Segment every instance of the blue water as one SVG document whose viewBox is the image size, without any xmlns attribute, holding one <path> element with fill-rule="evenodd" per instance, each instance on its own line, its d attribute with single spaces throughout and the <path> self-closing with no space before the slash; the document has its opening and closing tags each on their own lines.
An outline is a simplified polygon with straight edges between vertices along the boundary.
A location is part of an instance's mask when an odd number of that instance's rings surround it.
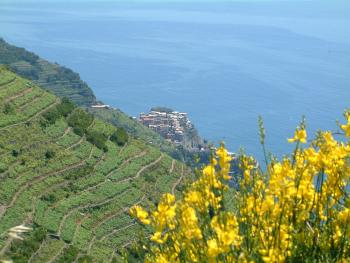
<svg viewBox="0 0 350 263">
<path fill-rule="evenodd" d="M 343 109 L 350 106 L 350 1 L 302 1 L 233 1 L 229 2 L 211 1 L 154 2 L 150 1 L 57 1 L 3 1 L 0 5 L 0 35 L 13 44 L 24 47 L 51 61 L 67 66 L 80 73 L 81 77 L 92 87 L 98 98 L 135 116 L 153 106 L 164 105 L 188 113 L 202 136 L 216 143 L 223 139 L 233 152 L 242 146 L 249 153 L 261 156 L 257 125 L 258 114 L 263 115 L 267 136 L 267 148 L 280 156 L 291 148 L 286 144 L 286 138 L 291 136 L 302 115 L 306 115 L 309 135 L 320 129 L 336 130 L 335 119 L 340 119 Z"/>
</svg>

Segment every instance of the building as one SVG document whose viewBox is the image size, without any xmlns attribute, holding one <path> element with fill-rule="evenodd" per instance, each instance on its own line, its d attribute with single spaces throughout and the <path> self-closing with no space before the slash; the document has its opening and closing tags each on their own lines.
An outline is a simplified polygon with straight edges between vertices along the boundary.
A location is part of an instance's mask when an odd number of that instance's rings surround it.
<svg viewBox="0 0 350 263">
<path fill-rule="evenodd" d="M 181 144 L 184 138 L 186 131 L 193 128 L 191 121 L 189 121 L 187 113 L 179 112 L 175 111 L 169 112 L 151 111 L 148 113 L 141 113 L 139 119 L 142 124 L 150 128 L 161 135 L 164 138 L 177 144 Z"/>
</svg>

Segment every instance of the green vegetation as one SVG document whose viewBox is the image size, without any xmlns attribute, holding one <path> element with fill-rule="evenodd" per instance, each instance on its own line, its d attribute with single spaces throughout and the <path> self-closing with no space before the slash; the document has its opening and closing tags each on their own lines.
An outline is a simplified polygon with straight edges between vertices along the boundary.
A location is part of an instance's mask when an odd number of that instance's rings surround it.
<svg viewBox="0 0 350 263">
<path fill-rule="evenodd" d="M 170 113 L 174 111 L 173 109 L 167 107 L 161 106 L 157 106 L 159 107 L 155 107 L 151 108 L 151 111 L 155 111 L 160 112 Z"/>
<path fill-rule="evenodd" d="M 28 51 L 22 48 L 19 48 L 9 44 L 0 38 L 0 64 L 8 65 L 8 67 L 19 75 L 33 81 L 37 84 L 53 92 L 60 97 L 68 97 L 75 103 L 81 106 L 89 106 L 95 103 L 96 99 L 92 91 L 85 82 L 81 80 L 79 75 L 71 70 L 56 63 L 51 63 Z M 3 80 L 7 82 L 12 80 Z"/>
<path fill-rule="evenodd" d="M 119 128 L 115 133 L 113 133 L 110 139 L 116 143 L 120 146 L 122 146 L 126 144 L 129 138 L 127 133 L 123 128 Z"/>
<path fill-rule="evenodd" d="M 137 240 L 141 227 L 136 225 L 127 212 L 129 208 L 135 204 L 150 205 L 164 192 L 174 190 L 175 194 L 179 194 L 182 187 L 182 183 L 190 178 L 192 172 L 183 164 L 174 160 L 153 146 L 126 135 L 125 131 L 93 117 L 80 108 L 76 107 L 66 99 L 59 100 L 57 97 L 9 71 L 4 67 L 0 67 L 0 255 L 0 259 L 11 259 L 15 262 L 101 262 L 120 261 L 119 253 L 133 241 Z M 32 227 L 33 231 L 23 235 L 24 241 L 11 239 L 8 235 L 9 229 L 22 224 Z M 5 107 L 11 107 L 12 111 L 4 113 Z"/>
<path fill-rule="evenodd" d="M 85 112 L 83 109 L 79 108 L 77 108 L 67 119 L 69 126 L 73 127 L 74 132 L 78 135 L 82 136 L 82 135 L 86 134 L 87 131 L 89 126 L 91 125 L 93 120 L 93 116 Z"/>
<path fill-rule="evenodd" d="M 137 121 L 118 109 L 93 109 L 89 107 L 96 103 L 96 99 L 90 87 L 80 79 L 79 75 L 71 70 L 59 65 L 56 63 L 51 63 L 24 49 L 9 44 L 0 38 L 0 64 L 5 64 L 10 69 L 21 76 L 29 79 L 58 96 L 62 98 L 67 98 L 78 105 L 85 107 L 92 114 L 96 117 L 112 124 L 119 128 L 123 128 L 136 139 L 140 139 L 160 149 L 175 158 L 186 162 L 193 165 L 193 161 L 194 157 L 192 152 L 181 146 L 177 147 L 165 140 L 161 136 L 150 129 L 144 126 Z M 50 123 L 54 123 L 60 114 L 55 111 L 47 113 L 46 119 Z M 189 147 L 191 145 L 191 141 L 198 138 L 198 134 L 194 133 L 187 138 Z M 9 113 L 13 112 L 13 107 L 9 104 L 3 106 L 2 110 Z M 171 109 L 164 107 L 157 107 L 153 110 L 166 111 L 171 111 Z M 9 84 L 15 79 L 3 79 L 4 84 Z M 32 93 L 32 97 L 38 96 L 38 94 Z M 83 131 L 76 131 L 81 134 Z M 206 155 L 205 161 L 209 158 Z M 61 111 L 57 107 L 56 111 Z M 33 98 L 26 97 L 28 100 Z"/>
</svg>

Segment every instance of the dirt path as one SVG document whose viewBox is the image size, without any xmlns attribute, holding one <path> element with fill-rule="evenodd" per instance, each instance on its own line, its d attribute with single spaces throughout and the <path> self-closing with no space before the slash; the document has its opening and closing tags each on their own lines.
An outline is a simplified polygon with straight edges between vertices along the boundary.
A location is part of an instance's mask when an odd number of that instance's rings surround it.
<svg viewBox="0 0 350 263">
<path fill-rule="evenodd" d="M 175 165 L 175 160 L 172 160 L 171 168 L 169 169 L 169 173 L 172 173 L 174 169 Z"/>
<path fill-rule="evenodd" d="M 19 97 L 23 96 L 28 93 L 29 93 L 34 89 L 32 88 L 28 88 L 30 89 L 25 89 L 25 90 L 13 96 L 9 97 L 6 99 L 5 99 L 4 103 L 7 103 Z"/>
<path fill-rule="evenodd" d="M 2 83 L 0 83 L 0 89 L 1 89 L 15 81 L 17 78 L 18 77 L 15 77 L 11 79 L 6 82 Z"/>
<path fill-rule="evenodd" d="M 125 143 L 124 145 L 120 150 L 118 154 L 120 155 L 128 145 L 128 143 Z"/>
<path fill-rule="evenodd" d="M 65 222 L 68 217 L 78 210 L 78 208 L 72 210 L 71 211 L 64 215 L 60 222 L 57 232 L 57 235 L 60 236 L 61 234 L 62 229 Z"/>
<path fill-rule="evenodd" d="M 155 165 L 161 161 L 163 159 L 164 155 L 165 154 L 161 153 L 160 157 L 156 160 L 149 164 L 143 167 L 139 170 L 135 176 L 126 178 L 119 181 L 117 181 L 117 183 L 121 183 L 129 181 L 137 178 L 146 170 Z"/>
<path fill-rule="evenodd" d="M 127 212 L 132 206 L 140 204 L 146 197 L 144 194 L 140 199 L 140 200 L 135 203 L 134 203 L 129 206 L 121 208 L 118 212 L 112 214 L 99 221 L 98 224 L 94 225 L 92 229 L 94 231 L 100 226 L 111 219 L 120 215 Z M 90 254 L 91 249 L 96 239 L 96 235 L 94 235 L 92 239 L 90 241 L 88 247 L 87 254 Z"/>
<path fill-rule="evenodd" d="M 56 255 L 54 255 L 54 256 L 51 260 L 47 261 L 47 263 L 51 263 L 55 262 L 56 259 L 60 256 L 63 251 L 68 245 L 66 244 L 64 244 L 61 249 L 60 249 Z"/>
<path fill-rule="evenodd" d="M 135 222 L 136 223 L 132 223 L 125 226 L 121 228 L 113 230 L 113 231 L 106 235 L 101 238 L 100 241 L 103 241 L 104 240 L 110 236 L 115 234 L 121 231 L 129 228 L 133 226 L 139 224 Z"/>
<path fill-rule="evenodd" d="M 182 170 L 180 178 L 176 181 L 172 187 L 172 192 L 173 196 L 175 194 L 175 190 L 178 185 L 179 185 L 182 180 L 184 176 L 184 165 L 182 165 Z"/>
<path fill-rule="evenodd" d="M 97 184 L 89 187 L 78 193 L 80 194 L 93 190 L 104 184 L 108 182 L 110 176 L 116 172 L 132 160 L 139 158 L 143 156 L 148 152 L 146 151 L 142 152 L 141 153 L 131 157 L 124 161 L 120 166 L 116 168 L 111 170 L 105 177 L 105 180 L 104 180 Z"/>
<path fill-rule="evenodd" d="M 67 127 L 62 135 L 61 135 L 55 139 L 55 140 L 57 144 L 57 141 L 61 139 L 67 135 L 72 129 L 71 127 Z"/>
<path fill-rule="evenodd" d="M 47 240 L 45 238 L 42 243 L 41 243 L 39 247 L 35 252 L 35 253 L 32 254 L 27 263 L 31 263 L 35 257 L 39 254 L 43 246 L 46 244 Z"/>
<path fill-rule="evenodd" d="M 119 192 L 106 199 L 102 200 L 98 203 L 90 203 L 83 205 L 78 206 L 68 210 L 68 213 L 63 216 L 60 222 L 58 229 L 57 234 L 60 235 L 64 224 L 67 218 L 75 212 L 80 211 L 78 210 L 85 209 L 94 208 L 98 206 L 102 206 L 120 197 L 120 195 L 124 194 L 125 191 L 121 192 Z"/>
<path fill-rule="evenodd" d="M 23 124 L 30 121 L 34 119 L 40 115 L 47 111 L 58 104 L 60 101 L 59 99 L 55 99 L 57 100 L 49 106 L 36 113 L 36 114 L 31 117 L 27 119 L 14 124 L 13 124 L 0 128 L 0 132 L 2 130 L 6 130 L 13 127 Z"/>
<path fill-rule="evenodd" d="M 85 135 L 83 136 L 79 139 L 80 140 L 66 148 L 66 150 L 70 150 L 73 149 L 81 144 L 85 139 Z"/>
<path fill-rule="evenodd" d="M 36 97 L 29 102 L 26 103 L 17 108 L 17 111 L 22 112 L 24 111 L 22 110 L 29 106 L 31 103 L 35 103 L 36 102 L 42 98 L 42 96 L 37 96 L 39 97 Z"/>
<path fill-rule="evenodd" d="M 66 167 L 58 171 L 52 172 L 45 175 L 40 175 L 42 176 L 37 177 L 23 185 L 22 185 L 12 198 L 11 202 L 6 206 L 5 207 L 0 215 L 0 219 L 1 218 L 8 208 L 12 207 L 17 200 L 20 195 L 21 194 L 29 187 L 36 183 L 40 182 L 44 180 L 50 176 L 56 176 L 66 171 L 74 169 L 86 164 L 84 160 L 80 162 Z"/>
</svg>

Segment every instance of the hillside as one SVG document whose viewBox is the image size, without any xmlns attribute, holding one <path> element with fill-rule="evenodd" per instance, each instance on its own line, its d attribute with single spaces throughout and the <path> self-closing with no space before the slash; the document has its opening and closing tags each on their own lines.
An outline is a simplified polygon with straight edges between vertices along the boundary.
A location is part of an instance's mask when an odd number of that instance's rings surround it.
<svg viewBox="0 0 350 263">
<path fill-rule="evenodd" d="M 136 203 L 146 206 L 157 200 L 162 192 L 168 191 L 178 193 L 184 180 L 190 175 L 190 171 L 181 163 L 172 159 L 154 147 L 132 138 L 125 145 L 119 145 L 111 140 L 116 131 L 114 126 L 94 118 L 82 110 L 48 92 L 41 89 L 33 83 L 1 67 L 0 74 L 0 259 L 10 258 L 17 262 L 105 262 L 118 261 L 118 252 L 138 236 L 140 227 L 129 216 L 127 209 Z M 33 228 L 25 237 L 23 241 L 15 240 L 7 234 L 9 229 L 20 224 L 24 224 Z"/>
<path fill-rule="evenodd" d="M 6 65 L 20 76 L 27 78 L 61 98 L 66 97 L 78 105 L 84 107 L 97 117 L 118 127 L 122 127 L 135 137 L 141 139 L 158 147 L 178 160 L 185 160 L 189 163 L 193 161 L 193 155 L 185 149 L 181 147 L 177 148 L 163 139 L 160 135 L 136 121 L 119 109 L 93 109 L 88 107 L 96 103 L 96 98 L 91 88 L 85 82 L 81 80 L 79 74 L 67 68 L 55 63 L 50 62 L 41 58 L 35 54 L 24 49 L 15 46 L 8 43 L 4 40 L 0 38 L 0 64 Z"/>
<path fill-rule="evenodd" d="M 55 63 L 51 63 L 41 58 L 35 54 L 24 49 L 9 44 L 0 38 L 0 64 L 5 64 L 7 65 L 20 76 L 30 79 L 35 83 L 53 92 L 58 96 L 63 97 L 68 97 L 75 103 L 81 106 L 88 106 L 96 102 L 95 96 L 86 83 L 81 80 L 79 75 L 71 70 Z"/>
</svg>

